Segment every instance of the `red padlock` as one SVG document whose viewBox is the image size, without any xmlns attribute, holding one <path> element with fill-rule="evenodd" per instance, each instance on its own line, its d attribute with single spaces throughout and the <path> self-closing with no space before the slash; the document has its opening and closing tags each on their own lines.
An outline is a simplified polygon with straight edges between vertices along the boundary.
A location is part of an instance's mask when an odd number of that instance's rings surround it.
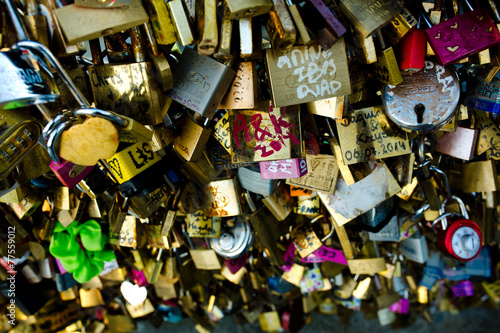
<svg viewBox="0 0 500 333">
<path fill-rule="evenodd" d="M 432 223 L 434 228 L 441 220 L 443 228 L 437 229 L 437 246 L 441 252 L 447 256 L 454 258 L 461 261 L 469 261 L 477 257 L 481 250 L 482 244 L 482 236 L 481 231 L 477 224 L 471 220 L 469 220 L 465 205 L 461 199 L 452 195 L 452 199 L 458 202 L 461 210 L 461 216 L 453 221 L 448 226 L 447 217 L 457 214 L 444 213 L 445 206 L 447 202 L 445 199 L 440 210 L 440 216 Z"/>
<path fill-rule="evenodd" d="M 399 41 L 398 48 L 399 62 L 400 70 L 406 73 L 412 73 L 417 72 L 423 69 L 426 53 L 427 38 L 426 37 L 425 30 L 420 28 L 422 15 L 419 18 L 417 26 L 406 34 L 400 42 Z M 429 27 L 431 26 L 428 22 Z"/>
</svg>

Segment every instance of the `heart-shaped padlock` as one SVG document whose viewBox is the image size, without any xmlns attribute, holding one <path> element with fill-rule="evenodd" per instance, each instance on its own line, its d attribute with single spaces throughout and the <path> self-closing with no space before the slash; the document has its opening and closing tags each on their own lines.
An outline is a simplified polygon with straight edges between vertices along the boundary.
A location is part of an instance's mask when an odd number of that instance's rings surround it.
<svg viewBox="0 0 500 333">
<path fill-rule="evenodd" d="M 433 226 L 437 231 L 437 246 L 443 254 L 461 261 L 469 261 L 477 257 L 481 250 L 482 242 L 482 234 L 480 229 L 476 223 L 468 219 L 468 214 L 465 205 L 461 199 L 455 196 L 451 196 L 453 200 L 457 201 L 460 207 L 461 214 L 445 213 L 445 207 L 447 200 L 444 201 L 440 210 L 440 215 L 437 219 L 433 221 Z M 450 216 L 459 216 L 454 220 L 448 225 L 447 217 Z M 442 228 L 436 228 L 440 220 Z"/>
</svg>

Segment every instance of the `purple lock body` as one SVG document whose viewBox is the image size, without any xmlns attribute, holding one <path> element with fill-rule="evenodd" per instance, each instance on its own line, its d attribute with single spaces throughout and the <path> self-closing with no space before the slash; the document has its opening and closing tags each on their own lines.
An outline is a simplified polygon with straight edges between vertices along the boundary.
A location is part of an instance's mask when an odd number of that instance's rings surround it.
<svg viewBox="0 0 500 333">
<path fill-rule="evenodd" d="M 73 163 L 60 158 L 60 163 L 54 162 L 56 161 L 51 161 L 49 165 L 53 172 L 57 177 L 66 187 L 71 188 L 78 184 L 82 180 L 91 172 L 94 166 L 83 166 L 77 165 Z"/>
<path fill-rule="evenodd" d="M 465 58 L 482 51 L 500 42 L 500 34 L 496 26 L 492 20 L 488 15 L 485 9 L 481 8 L 449 19 L 426 30 L 428 41 L 435 53 L 438 60 L 443 66 Z"/>
</svg>

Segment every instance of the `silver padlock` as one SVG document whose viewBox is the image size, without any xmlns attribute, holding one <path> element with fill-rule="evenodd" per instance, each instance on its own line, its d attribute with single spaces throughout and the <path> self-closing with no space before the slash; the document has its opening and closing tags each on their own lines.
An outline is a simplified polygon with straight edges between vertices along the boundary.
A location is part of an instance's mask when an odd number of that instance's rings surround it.
<svg viewBox="0 0 500 333">
<path fill-rule="evenodd" d="M 224 221 L 221 230 L 221 234 L 219 238 L 209 238 L 208 240 L 213 250 L 218 254 L 223 257 L 231 259 L 240 257 L 242 255 L 253 245 L 254 233 L 250 228 L 250 224 L 238 216 L 236 218 Z M 229 223 L 233 223 L 233 226 L 229 226 Z"/>
<path fill-rule="evenodd" d="M 382 99 L 385 110 L 388 116 L 392 121 L 405 130 L 420 133 L 426 133 L 434 131 L 445 125 L 450 121 L 456 110 L 458 105 L 460 94 L 460 83 L 456 73 L 451 67 L 445 67 L 433 61 L 425 61 L 424 69 L 416 73 L 403 75 L 403 82 L 397 86 L 387 85 L 383 88 Z"/>
<path fill-rule="evenodd" d="M 14 46 L 11 50 L 4 52 L 0 52 L 0 109 L 12 109 L 32 105 L 50 102 L 54 102 L 59 96 L 56 86 L 50 71 L 44 71 L 44 78 L 42 78 L 42 72 L 40 67 L 46 67 L 45 64 L 39 64 L 36 59 L 36 55 L 29 51 L 17 48 Z M 10 0 L 5 0 L 4 2 L 11 19 L 19 41 L 23 41 L 28 40 L 28 34 L 19 17 L 15 8 Z M 51 80 L 53 84 L 48 84 L 45 80 Z"/>
</svg>

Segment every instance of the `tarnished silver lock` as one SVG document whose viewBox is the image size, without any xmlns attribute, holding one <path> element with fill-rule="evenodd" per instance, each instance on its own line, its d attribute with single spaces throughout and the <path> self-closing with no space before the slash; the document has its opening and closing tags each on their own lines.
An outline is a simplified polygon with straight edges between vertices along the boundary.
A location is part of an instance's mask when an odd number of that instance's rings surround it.
<svg viewBox="0 0 500 333">
<path fill-rule="evenodd" d="M 187 46 L 172 72 L 174 77 L 174 87 L 167 92 L 167 95 L 175 101 L 207 118 L 211 119 L 215 113 L 226 91 L 230 85 L 235 74 L 234 70 L 217 62 L 217 61 L 206 56 L 202 56 Z"/>
<path fill-rule="evenodd" d="M 224 220 L 221 229 L 221 234 L 219 238 L 208 238 L 210 245 L 215 252 L 221 256 L 230 259 L 239 257 L 245 253 L 253 245 L 254 233 L 251 229 L 249 223 L 238 216 L 239 217 Z"/>
<path fill-rule="evenodd" d="M 383 88 L 382 99 L 385 110 L 390 119 L 402 128 L 408 131 L 414 131 L 420 133 L 424 133 L 433 131 L 447 124 L 453 116 L 458 105 L 460 94 L 460 84 L 457 75 L 452 68 L 443 66 L 433 61 L 425 61 L 424 69 L 416 73 L 403 75 L 403 82 L 397 86 L 387 85 Z"/>
<path fill-rule="evenodd" d="M 48 70 L 44 71 L 45 77 L 42 79 L 42 72 L 40 66 L 46 65 L 38 63 L 34 54 L 28 50 L 16 48 L 15 45 L 11 50 L 4 52 L 0 52 L 0 109 L 12 109 L 41 103 L 54 102 L 59 96 L 58 92 L 52 77 Z M 23 41 L 28 40 L 28 34 L 13 5 L 10 0 L 4 1 L 12 21 L 13 26 L 17 33 L 19 41 Z M 51 85 L 46 82 L 47 79 L 52 81 Z"/>
</svg>

